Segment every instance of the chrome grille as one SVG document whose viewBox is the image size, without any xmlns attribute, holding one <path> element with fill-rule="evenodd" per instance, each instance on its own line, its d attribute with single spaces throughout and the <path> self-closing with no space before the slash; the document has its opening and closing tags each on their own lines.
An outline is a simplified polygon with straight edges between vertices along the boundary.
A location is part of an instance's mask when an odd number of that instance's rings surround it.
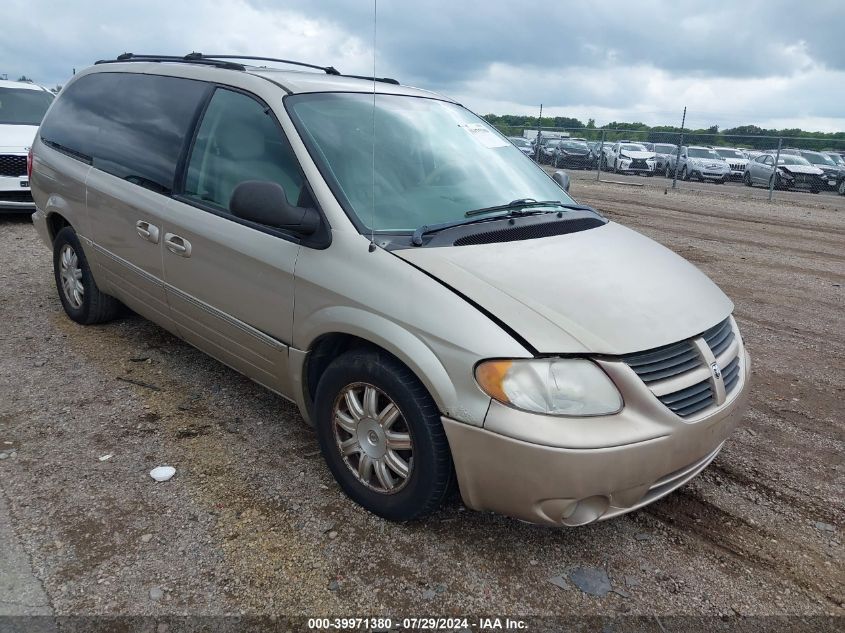
<svg viewBox="0 0 845 633">
<path fill-rule="evenodd" d="M 681 418 L 689 418 L 708 411 L 721 405 L 718 384 L 722 380 L 726 398 L 737 388 L 741 374 L 742 348 L 733 318 L 729 317 L 699 335 L 687 340 L 653 349 L 627 355 L 621 358 L 650 389 L 661 403 Z M 721 372 L 712 371 L 709 365 L 714 359 Z"/>
<path fill-rule="evenodd" d="M 726 320 L 703 333 L 702 337 L 708 345 L 716 358 L 717 358 L 727 349 L 734 338 L 734 334 L 731 326 L 730 319 Z"/>
<path fill-rule="evenodd" d="M 660 401 L 674 412 L 681 417 L 688 417 L 712 405 L 714 401 L 713 392 L 709 379 L 659 398 Z"/>
<path fill-rule="evenodd" d="M 624 360 L 646 384 L 677 375 L 701 365 L 701 359 L 695 346 L 689 341 L 684 341 L 642 353 L 627 355 Z"/>
<path fill-rule="evenodd" d="M 26 166 L 27 160 L 26 156 L 12 155 L 0 155 L 0 176 L 9 176 L 14 177 L 25 176 L 27 172 Z"/>
<path fill-rule="evenodd" d="M 739 377 L 739 358 L 737 355 L 722 371 L 722 375 L 725 386 L 726 393 L 728 394 L 732 392 L 733 388 L 737 385 Z"/>
</svg>

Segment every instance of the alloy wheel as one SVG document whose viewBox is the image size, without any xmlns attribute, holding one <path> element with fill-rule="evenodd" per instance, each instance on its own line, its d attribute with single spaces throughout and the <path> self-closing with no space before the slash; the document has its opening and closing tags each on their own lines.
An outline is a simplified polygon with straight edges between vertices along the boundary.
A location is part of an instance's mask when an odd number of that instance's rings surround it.
<svg viewBox="0 0 845 633">
<path fill-rule="evenodd" d="M 82 281 L 82 270 L 80 264 L 78 255 L 70 244 L 64 244 L 61 249 L 59 258 L 60 270 L 60 277 L 64 295 L 69 304 L 75 309 L 81 308 L 84 298 L 84 287 Z"/>
<path fill-rule="evenodd" d="M 409 427 L 397 405 L 382 391 L 373 385 L 365 383 L 354 383 L 345 387 L 336 398 L 332 413 L 335 442 L 344 462 L 359 482 L 374 491 L 385 494 L 395 494 L 407 484 L 413 471 L 413 441 Z"/>
</svg>

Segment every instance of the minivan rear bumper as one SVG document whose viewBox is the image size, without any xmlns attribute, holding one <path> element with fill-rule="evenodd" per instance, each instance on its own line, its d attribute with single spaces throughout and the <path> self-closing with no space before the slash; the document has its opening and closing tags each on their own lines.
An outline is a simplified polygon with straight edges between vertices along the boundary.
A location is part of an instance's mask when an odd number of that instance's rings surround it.
<svg viewBox="0 0 845 633">
<path fill-rule="evenodd" d="M 725 441 L 741 420 L 747 406 L 750 364 L 746 354 L 742 380 L 733 399 L 710 415 L 693 423 L 685 422 L 666 409 L 665 419 L 657 420 L 650 431 L 639 414 L 629 415 L 626 407 L 616 416 L 596 419 L 596 424 L 611 429 L 607 421 L 620 428 L 640 427 L 649 438 L 614 446 L 615 434 L 605 434 L 607 446 L 576 448 L 542 445 L 483 428 L 474 427 L 443 417 L 443 423 L 449 440 L 462 497 L 467 506 L 476 510 L 492 511 L 530 522 L 558 526 L 575 526 L 606 519 L 640 508 L 671 492 L 697 475 L 716 457 Z M 517 435 L 519 426 L 530 422 L 526 414 L 493 402 L 489 416 L 495 414 L 497 430 L 505 430 L 510 424 Z M 555 424 L 573 424 L 569 419 L 556 419 Z"/>
</svg>

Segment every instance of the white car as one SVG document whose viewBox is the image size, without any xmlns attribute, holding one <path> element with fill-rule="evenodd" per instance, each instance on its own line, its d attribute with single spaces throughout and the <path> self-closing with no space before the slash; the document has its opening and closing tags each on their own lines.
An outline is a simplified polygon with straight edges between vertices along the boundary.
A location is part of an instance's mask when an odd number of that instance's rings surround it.
<svg viewBox="0 0 845 633">
<path fill-rule="evenodd" d="M 614 144 L 605 151 L 603 168 L 612 170 L 617 173 L 641 173 L 651 177 L 655 171 L 656 157 L 654 152 L 648 150 L 641 144 L 621 141 Z"/>
<path fill-rule="evenodd" d="M 0 80 L 0 213 L 20 212 L 31 213 L 36 211 L 30 191 L 27 164 L 27 157 L 40 122 L 53 100 L 53 94 L 43 87 L 26 82 Z"/>
<path fill-rule="evenodd" d="M 742 180 L 749 159 L 741 150 L 732 148 L 722 147 L 713 147 L 713 150 L 728 163 L 730 170 L 730 178 Z"/>
</svg>

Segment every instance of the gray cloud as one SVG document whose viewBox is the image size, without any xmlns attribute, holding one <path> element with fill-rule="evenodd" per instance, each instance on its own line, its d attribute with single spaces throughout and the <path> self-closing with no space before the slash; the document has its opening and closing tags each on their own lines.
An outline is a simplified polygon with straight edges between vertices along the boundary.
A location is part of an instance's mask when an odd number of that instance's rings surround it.
<svg viewBox="0 0 845 633">
<path fill-rule="evenodd" d="M 644 0 L 633 2 L 505 2 L 501 0 L 379 0 L 377 73 L 392 75 L 408 83 L 459 96 L 468 106 L 483 110 L 484 105 L 528 111 L 541 102 L 552 109 L 600 113 L 604 116 L 658 123 L 672 121 L 685 103 L 694 105 L 702 118 L 723 125 L 742 123 L 765 124 L 767 120 L 804 120 L 845 129 L 845 116 L 840 111 L 842 87 L 845 82 L 845 41 L 841 36 L 845 5 L 841 0 L 788 1 L 756 0 L 726 3 Z M 25 74 L 48 84 L 64 82 L 73 67 L 85 67 L 97 59 L 127 52 L 183 53 L 188 51 L 239 52 L 298 58 L 334 65 L 347 72 L 368 73 L 372 70 L 372 2 L 365 0 L 220 0 L 216 2 L 148 0 L 134 4 L 82 0 L 60 4 L 43 0 L 5 0 L 3 34 L 0 43 L 0 71 L 13 76 Z"/>
</svg>

